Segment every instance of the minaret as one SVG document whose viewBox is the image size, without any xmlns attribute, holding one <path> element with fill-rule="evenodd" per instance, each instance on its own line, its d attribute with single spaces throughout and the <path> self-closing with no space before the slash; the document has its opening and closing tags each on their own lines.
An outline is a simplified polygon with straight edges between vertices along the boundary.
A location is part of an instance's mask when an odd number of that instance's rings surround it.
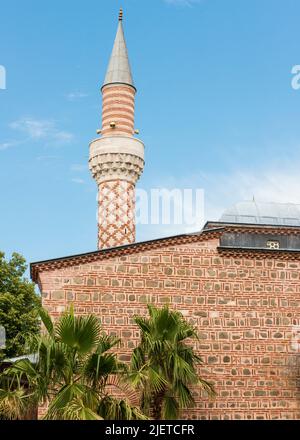
<svg viewBox="0 0 300 440">
<path fill-rule="evenodd" d="M 90 143 L 90 151 L 89 168 L 98 185 L 98 248 L 101 249 L 129 244 L 135 242 L 135 186 L 144 169 L 144 144 L 133 136 L 138 131 L 134 129 L 134 113 L 136 89 L 133 82 L 122 24 L 123 12 L 120 10 L 118 27 L 113 49 L 104 82 L 101 89 L 103 98 L 102 119 L 102 129 L 98 132 L 102 136 Z"/>
</svg>

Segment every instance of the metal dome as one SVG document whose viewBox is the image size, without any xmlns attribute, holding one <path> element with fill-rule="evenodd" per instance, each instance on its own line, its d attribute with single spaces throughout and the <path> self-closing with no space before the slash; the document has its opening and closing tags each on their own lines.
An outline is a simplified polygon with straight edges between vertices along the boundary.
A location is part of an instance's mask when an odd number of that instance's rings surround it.
<svg viewBox="0 0 300 440">
<path fill-rule="evenodd" d="M 254 201 L 246 201 L 240 202 L 227 209 L 220 218 L 220 222 L 233 223 L 260 224 L 269 225 L 277 225 L 300 226 L 300 204 L 286 203 L 262 202 L 258 202 Z"/>
</svg>

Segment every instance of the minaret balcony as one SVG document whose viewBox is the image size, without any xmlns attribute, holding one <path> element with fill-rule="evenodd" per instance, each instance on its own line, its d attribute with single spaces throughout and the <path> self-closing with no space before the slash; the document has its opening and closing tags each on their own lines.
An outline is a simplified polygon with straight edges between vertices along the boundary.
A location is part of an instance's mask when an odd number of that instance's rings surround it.
<svg viewBox="0 0 300 440">
<path fill-rule="evenodd" d="M 90 145 L 90 152 L 89 167 L 94 178 L 97 181 L 98 185 L 103 182 L 111 180 L 125 180 L 131 183 L 135 184 L 143 172 L 145 162 L 144 161 L 144 152 L 145 148 L 143 142 L 136 138 L 124 136 L 111 136 L 94 140 Z"/>
</svg>

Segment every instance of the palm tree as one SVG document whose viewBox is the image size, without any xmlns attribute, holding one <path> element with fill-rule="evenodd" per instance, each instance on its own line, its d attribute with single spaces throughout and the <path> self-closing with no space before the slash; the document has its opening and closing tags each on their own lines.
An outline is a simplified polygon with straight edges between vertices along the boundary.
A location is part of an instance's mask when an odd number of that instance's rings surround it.
<svg viewBox="0 0 300 440">
<path fill-rule="evenodd" d="M 37 354 L 37 362 L 33 363 L 26 359 L 19 360 L 5 370 L 0 377 L 0 413 L 7 418 L 21 418 L 27 408 L 33 405 L 47 404 L 48 408 L 44 418 L 54 420 L 99 420 L 104 418 L 119 419 L 143 419 L 147 418 L 138 408 L 130 406 L 128 400 L 119 400 L 108 395 L 105 389 L 112 375 L 124 375 L 126 371 L 125 365 L 119 362 L 116 356 L 111 350 L 118 344 L 119 340 L 103 332 L 98 318 L 92 315 L 86 316 L 74 316 L 73 308 L 61 316 L 55 325 L 44 308 L 40 310 L 40 316 L 46 331 L 41 335 L 31 335 L 27 339 L 29 349 Z"/>
<path fill-rule="evenodd" d="M 215 394 L 212 384 L 199 377 L 197 366 L 202 363 L 201 358 L 196 354 L 191 346 L 187 344 L 187 340 L 198 338 L 195 330 L 184 318 L 181 313 L 171 310 L 166 306 L 161 309 L 148 305 L 149 318 L 141 317 L 136 317 L 135 321 L 141 332 L 141 342 L 133 352 L 129 376 L 132 383 L 136 389 L 141 391 L 141 409 L 152 418 L 156 420 L 178 418 L 179 410 L 193 406 L 195 402 L 189 387 L 197 384 L 211 396 Z"/>
</svg>

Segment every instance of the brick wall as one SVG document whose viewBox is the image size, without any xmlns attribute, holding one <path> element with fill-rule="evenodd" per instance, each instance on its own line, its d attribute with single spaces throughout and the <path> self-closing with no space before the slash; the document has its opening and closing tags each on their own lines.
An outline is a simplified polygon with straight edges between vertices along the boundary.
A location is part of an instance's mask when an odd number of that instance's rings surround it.
<svg viewBox="0 0 300 440">
<path fill-rule="evenodd" d="M 205 365 L 199 370 L 206 379 L 214 381 L 218 395 L 216 399 L 210 401 L 196 389 L 197 408 L 188 411 L 183 416 L 195 419 L 300 419 L 300 406 L 299 375 L 300 365 L 296 326 L 300 324 L 300 288 L 299 273 L 300 261 L 284 259 L 270 255 L 263 258 L 258 254 L 236 256 L 217 253 L 218 238 L 204 241 L 158 247 L 122 256 L 111 256 L 90 263 L 39 272 L 39 281 L 43 296 L 43 303 L 54 317 L 59 315 L 69 303 L 73 303 L 78 314 L 94 313 L 101 317 L 104 328 L 122 338 L 122 344 L 119 350 L 120 357 L 124 362 L 129 360 L 131 351 L 139 339 L 139 333 L 132 320 L 134 315 L 145 313 L 147 302 L 162 305 L 169 303 L 182 312 L 185 317 L 198 328 L 200 339 L 194 346 L 202 356 Z"/>
</svg>

